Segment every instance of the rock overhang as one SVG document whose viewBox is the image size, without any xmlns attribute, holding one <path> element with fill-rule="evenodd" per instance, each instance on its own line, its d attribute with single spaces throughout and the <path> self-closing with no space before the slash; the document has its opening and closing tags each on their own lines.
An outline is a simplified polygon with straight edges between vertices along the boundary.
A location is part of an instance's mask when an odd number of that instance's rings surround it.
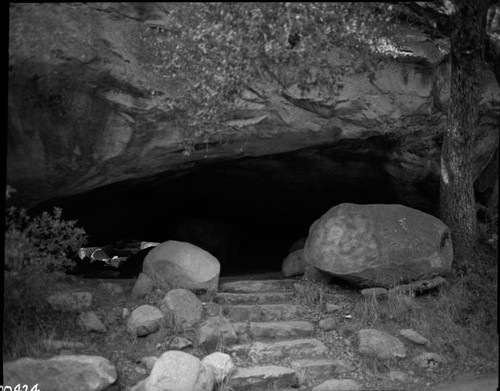
<svg viewBox="0 0 500 391">
<path fill-rule="evenodd" d="M 307 93 L 292 87 L 283 92 L 276 84 L 257 81 L 248 91 L 242 91 L 238 109 L 242 119 L 232 121 L 234 132 L 204 142 L 195 140 L 186 146 L 186 129 L 179 125 L 179 113 L 160 104 L 162 97 L 173 96 L 181 86 L 167 81 L 154 71 L 156 47 L 148 45 L 163 35 L 162 29 L 146 21 L 166 19 L 168 5 L 152 3 L 147 6 L 79 4 L 27 6 L 17 5 L 13 8 L 9 65 L 9 119 L 7 159 L 7 182 L 18 191 L 11 200 L 25 206 L 66 205 L 67 215 L 96 225 L 98 236 L 108 231 L 124 235 L 120 221 L 131 220 L 151 233 L 162 219 L 179 220 L 180 214 L 237 217 L 254 219 L 255 227 L 269 225 L 290 234 L 288 245 L 303 234 L 304 227 L 333 205 L 342 202 L 377 203 L 401 203 L 435 214 L 439 184 L 440 150 L 449 99 L 449 67 L 444 39 L 425 39 L 419 31 L 406 32 L 418 35 L 409 51 L 416 55 L 386 62 L 371 78 L 364 75 L 346 77 L 343 89 L 331 97 L 312 87 Z M 474 177 L 480 179 L 498 148 L 498 124 L 499 90 L 492 73 L 486 70 L 481 85 L 480 119 L 476 132 Z M 93 26 L 92 35 L 71 37 L 77 26 Z M 58 28 L 48 37 L 46 27 L 55 23 Z M 37 20 L 27 31 L 24 21 Z M 270 224 L 270 215 L 283 222 Z M 80 203 L 86 212 L 75 213 Z M 90 47 L 84 39 L 89 39 L 96 44 Z M 271 235 L 272 229 L 260 228 Z M 56 35 L 65 38 L 54 41 Z"/>
</svg>

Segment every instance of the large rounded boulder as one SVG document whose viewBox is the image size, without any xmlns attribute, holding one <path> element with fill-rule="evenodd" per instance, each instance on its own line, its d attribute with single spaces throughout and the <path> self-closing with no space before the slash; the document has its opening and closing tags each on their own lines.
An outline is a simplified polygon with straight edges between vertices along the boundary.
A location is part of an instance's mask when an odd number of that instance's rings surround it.
<svg viewBox="0 0 500 391">
<path fill-rule="evenodd" d="M 453 254 L 450 232 L 447 226 L 437 218 L 417 210 L 400 205 L 387 205 L 383 204 L 361 205 L 346 203 L 333 207 L 311 225 L 304 251 L 306 262 L 314 267 L 337 277 L 354 283 L 361 286 L 392 286 L 401 282 L 423 279 L 448 274 L 451 269 Z"/>
<path fill-rule="evenodd" d="M 143 269 L 143 273 L 149 277 L 158 284 L 168 289 L 175 288 L 181 288 L 197 290 L 203 290 L 216 289 L 220 272 L 220 263 L 215 257 L 206 251 L 190 243 L 171 240 L 163 243 L 155 247 L 149 252 L 144 260 Z"/>
</svg>

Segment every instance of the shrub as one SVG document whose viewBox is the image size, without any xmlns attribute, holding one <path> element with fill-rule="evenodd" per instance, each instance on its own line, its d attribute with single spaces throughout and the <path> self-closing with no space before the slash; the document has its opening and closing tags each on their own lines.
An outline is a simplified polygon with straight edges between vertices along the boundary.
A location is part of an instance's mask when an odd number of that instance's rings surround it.
<svg viewBox="0 0 500 391">
<path fill-rule="evenodd" d="M 62 221 L 62 209 L 54 208 L 53 214 L 45 212 L 34 218 L 29 217 L 26 210 L 12 207 L 6 210 L 5 231 L 4 324 L 4 357 L 15 358 L 24 355 L 36 354 L 40 347 L 39 342 L 46 332 L 44 323 L 49 323 L 50 315 L 47 311 L 47 304 L 44 299 L 48 288 L 55 280 L 57 275 L 64 270 L 70 263 L 70 259 L 86 241 L 85 231 L 81 228 L 76 227 L 76 221 Z M 8 199 L 12 189 L 7 188 L 6 194 Z"/>
<path fill-rule="evenodd" d="M 63 270 L 69 265 L 70 259 L 86 241 L 85 231 L 81 228 L 76 227 L 76 221 L 62 221 L 62 209 L 54 208 L 53 216 L 45 211 L 39 216 L 32 218 L 28 216 L 25 210 L 12 207 L 7 210 L 6 216 L 5 243 L 5 266 L 7 271 L 14 273 L 30 272 L 45 273 Z"/>
</svg>

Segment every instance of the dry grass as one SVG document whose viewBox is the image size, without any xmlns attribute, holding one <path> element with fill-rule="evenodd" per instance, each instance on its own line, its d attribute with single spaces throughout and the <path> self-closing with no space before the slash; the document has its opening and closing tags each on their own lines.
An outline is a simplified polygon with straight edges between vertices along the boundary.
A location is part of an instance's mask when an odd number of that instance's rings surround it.
<svg viewBox="0 0 500 391">
<path fill-rule="evenodd" d="M 328 293 L 331 291 L 331 287 L 321 283 L 318 283 L 305 279 L 301 281 L 302 288 L 300 294 L 303 304 L 309 308 L 314 308 L 322 310 L 327 300 Z"/>
<path fill-rule="evenodd" d="M 389 359 L 382 359 L 373 355 L 368 356 L 362 356 L 361 359 L 362 364 L 371 372 L 375 374 L 387 373 L 388 371 L 396 369 L 398 366 L 399 361 L 395 358 Z"/>
<path fill-rule="evenodd" d="M 197 294 L 197 295 L 200 301 L 204 303 L 214 303 L 217 293 L 217 288 L 213 288 L 205 291 L 194 292 Z"/>
<path fill-rule="evenodd" d="M 387 331 L 391 334 L 397 336 L 397 330 L 410 327 L 429 340 L 433 350 L 446 355 L 452 355 L 455 366 L 464 370 L 476 370 L 480 367 L 472 367 L 480 362 L 498 368 L 497 296 L 497 254 L 492 250 L 491 245 L 485 245 L 479 249 L 474 269 L 465 276 L 449 276 L 447 285 L 417 296 L 410 292 L 396 289 L 390 290 L 388 297 L 364 297 L 352 291 L 338 292 L 334 287 L 301 280 L 305 292 L 299 294 L 301 302 L 310 308 L 313 313 L 311 317 L 314 321 L 324 318 L 325 314 L 320 311 L 322 304 L 332 296 L 339 300 L 345 300 L 343 307 L 346 313 L 353 315 L 348 322 L 340 320 L 339 333 L 343 327 L 352 334 L 363 328 L 375 328 Z M 363 366 L 373 373 L 383 372 L 393 368 L 397 363 L 368 357 L 362 359 Z"/>
<path fill-rule="evenodd" d="M 233 390 L 231 386 L 230 385 L 230 380 L 233 373 L 236 367 L 235 367 L 228 371 L 224 377 L 221 382 L 216 383 L 215 388 L 216 391 L 231 391 Z"/>
</svg>

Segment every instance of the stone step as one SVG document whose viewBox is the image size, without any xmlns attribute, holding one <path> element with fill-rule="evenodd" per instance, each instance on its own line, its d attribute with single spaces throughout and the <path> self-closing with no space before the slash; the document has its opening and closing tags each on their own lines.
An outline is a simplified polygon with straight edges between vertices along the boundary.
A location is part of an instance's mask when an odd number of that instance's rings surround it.
<svg viewBox="0 0 500 391">
<path fill-rule="evenodd" d="M 267 321 L 292 320 L 299 318 L 303 315 L 306 309 L 302 305 L 286 304 L 266 304 L 262 305 L 243 305 L 223 306 L 222 313 L 229 321 L 236 322 L 243 322 L 248 321 L 252 322 Z"/>
<path fill-rule="evenodd" d="M 248 357 L 255 364 L 262 364 L 270 362 L 275 362 L 275 360 L 308 358 L 309 359 L 325 355 L 329 351 L 326 345 L 314 338 L 308 338 L 271 342 L 254 342 L 250 344 L 239 345 L 235 345 L 228 350 L 235 356 L 239 358 L 244 358 Z"/>
<path fill-rule="evenodd" d="M 355 369 L 348 363 L 339 359 L 302 359 L 291 362 L 290 367 L 296 371 L 300 385 L 308 384 L 316 384 L 328 379 L 335 378 L 344 373 L 350 372 Z"/>
<path fill-rule="evenodd" d="M 310 322 L 304 321 L 282 321 L 278 322 L 254 322 L 250 323 L 248 333 L 252 340 L 272 340 L 302 338 L 312 337 L 314 334 L 314 326 Z"/>
<path fill-rule="evenodd" d="M 298 380 L 295 371 L 289 368 L 277 366 L 255 366 L 257 367 L 241 368 L 236 368 L 232 374 L 227 384 L 229 390 L 240 391 L 252 391 L 272 389 L 281 389 L 298 385 Z"/>
<path fill-rule="evenodd" d="M 240 293 L 257 293 L 266 292 L 287 291 L 293 289 L 293 283 L 294 285 L 298 280 L 291 279 L 284 279 L 280 280 L 247 280 L 228 282 L 223 282 L 219 284 L 219 292 Z"/>
<path fill-rule="evenodd" d="M 294 292 L 273 292 L 251 293 L 242 293 L 218 292 L 215 298 L 215 302 L 221 304 L 267 304 L 285 302 L 290 302 L 294 296 Z"/>
<path fill-rule="evenodd" d="M 305 338 L 313 336 L 314 332 L 314 326 L 310 322 L 304 321 L 295 321 L 262 322 L 233 322 L 231 325 L 238 336 L 245 333 L 255 341 L 278 340 L 286 339 Z"/>
</svg>

